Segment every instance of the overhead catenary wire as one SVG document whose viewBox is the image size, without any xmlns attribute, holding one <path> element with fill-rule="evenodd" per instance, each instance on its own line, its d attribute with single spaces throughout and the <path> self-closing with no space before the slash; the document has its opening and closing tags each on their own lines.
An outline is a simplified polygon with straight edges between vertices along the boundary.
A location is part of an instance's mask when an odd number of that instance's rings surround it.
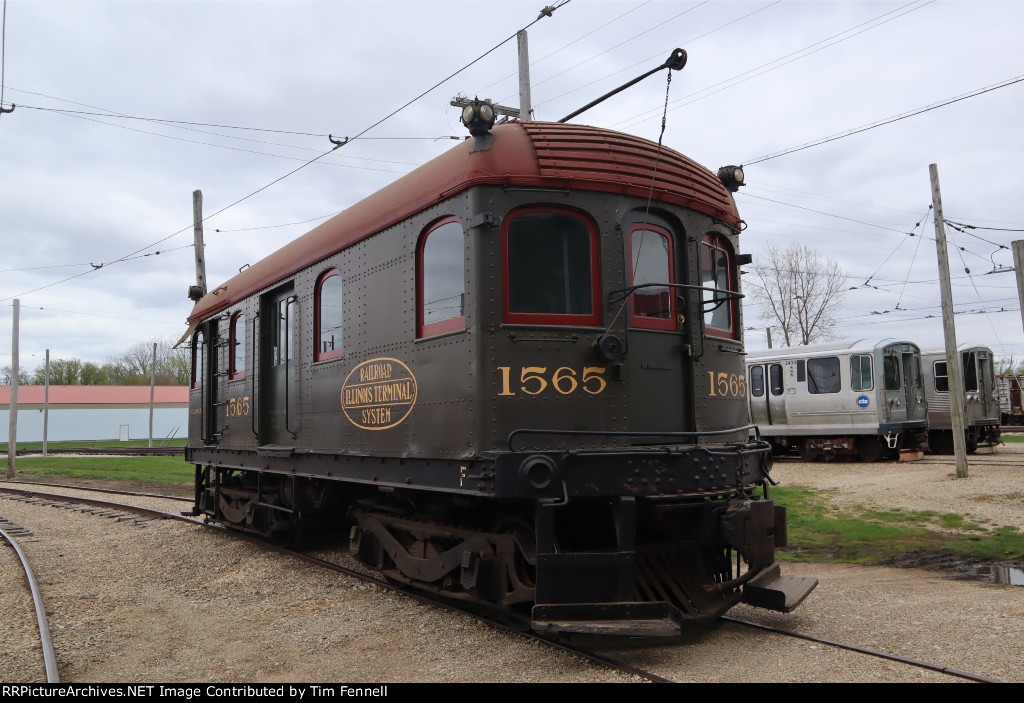
<svg viewBox="0 0 1024 703">
<path fill-rule="evenodd" d="M 555 4 L 544 7 L 537 18 L 490 49 L 418 95 L 364 129 L 353 137 L 345 137 L 344 142 L 336 143 L 333 148 L 305 162 L 296 168 L 203 218 L 204 222 L 243 202 L 322 159 L 338 148 L 359 138 L 431 92 L 517 36 L 518 32 L 529 28 L 545 17 L 549 17 L 558 9 L 568 4 L 572 0 L 561 0 Z M 70 277 L 0 299 L 4 301 L 23 296 L 73 280 L 107 267 L 124 261 L 177 235 L 192 229 L 196 223 L 191 224 L 145 246 L 135 250 L 123 256 Z"/>
</svg>

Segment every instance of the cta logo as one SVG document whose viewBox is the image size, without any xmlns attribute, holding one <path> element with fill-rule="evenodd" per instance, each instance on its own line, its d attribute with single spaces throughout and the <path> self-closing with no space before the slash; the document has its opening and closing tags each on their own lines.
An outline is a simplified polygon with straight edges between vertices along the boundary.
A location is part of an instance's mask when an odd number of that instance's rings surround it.
<svg viewBox="0 0 1024 703">
<path fill-rule="evenodd" d="M 866 395 L 861 394 L 856 401 L 857 405 L 861 408 L 868 408 L 870 404 L 870 398 Z"/>
<path fill-rule="evenodd" d="M 382 430 L 396 426 L 406 419 L 415 405 L 417 394 L 417 382 L 411 370 L 401 361 L 391 358 L 377 358 L 363 362 L 352 369 L 346 378 L 341 390 L 341 400 L 342 408 L 351 423 L 360 428 L 370 430 Z"/>
</svg>

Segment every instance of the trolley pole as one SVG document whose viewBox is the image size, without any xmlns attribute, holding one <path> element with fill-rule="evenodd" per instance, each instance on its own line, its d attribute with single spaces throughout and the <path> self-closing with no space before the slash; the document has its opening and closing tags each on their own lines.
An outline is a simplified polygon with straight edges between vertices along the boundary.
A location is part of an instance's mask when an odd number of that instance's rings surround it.
<svg viewBox="0 0 1024 703">
<path fill-rule="evenodd" d="M 16 438 L 17 426 L 17 404 L 19 372 L 19 299 L 13 299 L 12 353 L 12 375 L 10 385 L 9 425 L 7 473 L 6 478 L 12 481 L 15 477 Z"/>
<path fill-rule="evenodd" d="M 929 166 L 933 202 L 943 324 L 950 397 L 950 410 L 957 478 L 968 478 L 968 467 L 966 459 L 966 448 L 964 415 L 965 395 L 959 352 L 957 346 L 946 240 L 937 163 Z"/>
</svg>

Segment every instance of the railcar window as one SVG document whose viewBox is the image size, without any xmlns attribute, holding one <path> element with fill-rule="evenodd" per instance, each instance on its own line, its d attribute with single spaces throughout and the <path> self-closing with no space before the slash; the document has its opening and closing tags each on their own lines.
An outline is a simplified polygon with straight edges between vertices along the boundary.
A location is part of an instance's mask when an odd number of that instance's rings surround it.
<svg viewBox="0 0 1024 703">
<path fill-rule="evenodd" d="M 978 374 L 975 352 L 964 352 L 962 355 L 963 359 L 964 379 L 964 385 L 965 391 L 971 392 L 975 392 L 979 391 Z"/>
<path fill-rule="evenodd" d="M 805 360 L 797 360 L 796 368 L 797 382 L 803 382 L 806 380 L 805 367 Z"/>
<path fill-rule="evenodd" d="M 669 233 L 659 228 L 649 226 L 645 228 L 636 227 L 630 231 L 631 262 L 630 269 L 632 285 L 659 284 L 674 284 L 671 239 Z M 634 327 L 675 330 L 675 304 L 672 288 L 667 285 L 649 285 L 634 291 L 631 301 L 631 320 Z"/>
<path fill-rule="evenodd" d="M 784 386 L 782 364 L 772 364 L 769 368 L 769 376 L 770 390 L 772 395 L 777 396 L 782 395 L 784 391 Z"/>
<path fill-rule="evenodd" d="M 808 393 L 815 394 L 837 393 L 841 390 L 840 373 L 840 362 L 838 357 L 827 357 L 807 360 Z"/>
<path fill-rule="evenodd" d="M 762 366 L 752 366 L 750 369 L 750 387 L 752 396 L 757 397 L 762 397 L 764 394 L 764 371 Z"/>
<path fill-rule="evenodd" d="M 704 320 L 707 333 L 716 336 L 723 336 L 735 339 L 738 335 L 735 326 L 735 299 L 727 294 L 735 291 L 736 287 L 733 272 L 733 259 L 730 246 L 722 235 L 710 233 L 705 235 L 700 247 L 701 277 L 701 287 L 716 289 L 703 291 L 704 313 Z"/>
<path fill-rule="evenodd" d="M 421 239 L 419 255 L 419 297 L 420 303 L 419 336 L 423 337 L 465 329 L 465 252 L 464 233 L 461 224 L 452 217 L 432 226 Z"/>
<path fill-rule="evenodd" d="M 192 388 L 198 388 L 202 386 L 205 375 L 205 362 L 206 352 L 203 331 L 197 331 L 193 339 L 192 352 L 192 369 L 193 373 L 192 378 Z"/>
<path fill-rule="evenodd" d="M 873 387 L 873 383 L 871 361 L 871 357 L 867 355 L 851 355 L 851 389 L 854 391 L 860 391 L 871 390 Z"/>
<path fill-rule="evenodd" d="M 318 361 L 337 358 L 343 355 L 343 283 L 340 271 L 332 269 L 321 276 L 317 287 L 316 304 L 317 345 L 314 357 Z"/>
<path fill-rule="evenodd" d="M 234 315 L 232 319 L 230 334 L 230 344 L 231 354 L 230 361 L 229 378 L 234 379 L 244 377 L 246 368 L 245 363 L 245 315 L 240 312 Z"/>
<path fill-rule="evenodd" d="M 898 390 L 902 388 L 900 369 L 900 362 L 898 357 L 894 355 L 888 354 L 884 356 L 884 382 L 885 390 Z"/>
<path fill-rule="evenodd" d="M 944 361 L 936 361 L 933 368 L 934 372 L 934 378 L 935 390 L 938 392 L 949 392 L 949 385 L 947 369 L 947 363 Z"/>
<path fill-rule="evenodd" d="M 506 280 L 505 301 L 505 322 L 597 325 L 600 321 L 596 242 L 596 229 L 582 218 L 567 211 L 539 211 L 531 208 L 510 217 L 504 231 L 504 244 Z"/>
</svg>

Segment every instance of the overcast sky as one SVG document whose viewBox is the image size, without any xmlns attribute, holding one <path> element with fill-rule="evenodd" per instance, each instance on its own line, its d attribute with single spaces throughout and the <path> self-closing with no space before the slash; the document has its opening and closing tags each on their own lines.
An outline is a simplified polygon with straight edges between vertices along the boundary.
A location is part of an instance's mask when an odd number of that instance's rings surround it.
<svg viewBox="0 0 1024 703">
<path fill-rule="evenodd" d="M 545 2 L 62 2 L 6 0 L 2 105 L 16 109 L 0 117 L 0 366 L 10 364 L 11 300 L 21 299 L 21 367 L 41 366 L 44 354 L 97 361 L 156 336 L 181 336 L 192 304 L 186 294 L 195 277 L 192 243 L 192 191 L 203 191 L 208 279 L 212 287 L 334 214 L 444 151 L 466 134 L 450 101 L 458 93 L 518 106 L 516 42 L 511 40 L 331 155 L 275 182 L 332 147 L 326 135 L 354 137 L 534 21 Z M 774 2 L 571 1 L 528 28 L 535 119 L 555 120 L 663 61 L 675 46 L 688 50 L 689 62 L 671 81 L 664 143 L 711 168 L 746 163 L 747 184 L 736 196 L 746 227 L 740 246 L 757 261 L 766 245 L 804 244 L 845 269 L 850 285 L 836 332 L 840 338 L 899 336 L 929 347 L 943 345 L 933 224 L 923 220 L 931 201 L 928 165 L 938 163 L 946 218 L 985 229 L 949 231 L 958 341 L 988 344 L 998 355 L 1024 358 L 1024 338 L 1013 272 L 1010 245 L 1024 231 L 1024 195 L 1015 179 L 1024 144 L 1024 80 L 1024 56 L 1019 47 L 1024 2 Z M 574 120 L 657 139 L 667 90 L 664 71 Z M 761 161 L 763 157 L 987 88 L 988 92 L 828 143 Z M 759 308 L 746 304 L 747 348 L 768 346 Z"/>
</svg>

